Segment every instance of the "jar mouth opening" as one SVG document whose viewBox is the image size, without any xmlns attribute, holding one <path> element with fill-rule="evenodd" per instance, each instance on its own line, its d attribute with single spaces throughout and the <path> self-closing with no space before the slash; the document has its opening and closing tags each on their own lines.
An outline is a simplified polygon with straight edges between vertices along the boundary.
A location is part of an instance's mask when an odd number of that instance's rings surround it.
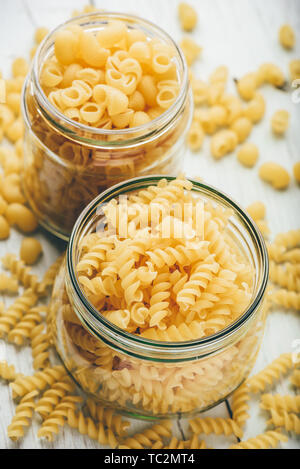
<svg viewBox="0 0 300 469">
<path fill-rule="evenodd" d="M 170 35 L 157 25 L 136 15 L 129 15 L 124 13 L 106 12 L 101 13 L 96 12 L 94 13 L 89 13 L 73 18 L 58 26 L 47 35 L 40 45 L 34 57 L 32 68 L 33 81 L 37 94 L 37 98 L 41 106 L 41 110 L 44 116 L 49 119 L 62 130 L 68 133 L 80 132 L 83 134 L 93 134 L 95 140 L 101 136 L 121 136 L 125 138 L 121 140 L 122 144 L 126 143 L 125 137 L 128 136 L 128 141 L 134 140 L 129 135 L 134 133 L 147 137 L 155 132 L 155 128 L 165 127 L 166 123 L 170 122 L 176 112 L 182 105 L 188 93 L 188 69 L 184 55 L 180 48 Z M 43 55 L 47 49 L 47 44 L 50 39 L 54 37 L 56 32 L 68 25 L 80 23 L 87 24 L 98 19 L 104 21 L 112 19 L 135 22 L 139 25 L 152 30 L 171 43 L 177 53 L 182 71 L 182 77 L 180 85 L 180 91 L 174 103 L 165 111 L 159 116 L 149 122 L 139 126 L 125 129 L 105 129 L 89 126 L 75 121 L 67 117 L 54 106 L 48 99 L 41 86 L 39 76 L 40 62 Z M 109 142 L 110 145 L 117 144 L 121 144 L 119 140 Z M 51 117 L 47 114 L 45 110 L 51 112 Z M 58 123 L 63 121 L 66 127 Z"/>
<path fill-rule="evenodd" d="M 268 281 L 269 265 L 267 249 L 262 235 L 252 220 L 237 203 L 224 193 L 212 186 L 187 178 L 193 185 L 192 191 L 195 190 L 200 193 L 220 199 L 237 214 L 249 231 L 254 245 L 257 249 L 261 264 L 261 276 L 255 290 L 254 297 L 243 314 L 225 328 L 211 335 L 190 341 L 174 342 L 163 342 L 145 338 L 128 332 L 116 326 L 105 318 L 88 300 L 80 286 L 77 278 L 75 260 L 76 245 L 81 228 L 91 221 L 99 204 L 107 202 L 117 195 L 157 184 L 158 180 L 165 179 L 169 181 L 176 179 L 172 176 L 153 175 L 135 178 L 115 185 L 100 194 L 86 207 L 77 220 L 73 228 L 67 250 L 67 279 L 77 295 L 77 306 L 83 308 L 86 314 L 80 317 L 88 328 L 92 328 L 92 332 L 98 328 L 107 338 L 116 341 L 126 347 L 141 347 L 142 351 L 165 354 L 192 353 L 204 354 L 210 346 L 218 349 L 241 329 L 244 324 L 254 315 L 263 298 Z M 101 340 L 106 340 L 101 334 Z"/>
</svg>

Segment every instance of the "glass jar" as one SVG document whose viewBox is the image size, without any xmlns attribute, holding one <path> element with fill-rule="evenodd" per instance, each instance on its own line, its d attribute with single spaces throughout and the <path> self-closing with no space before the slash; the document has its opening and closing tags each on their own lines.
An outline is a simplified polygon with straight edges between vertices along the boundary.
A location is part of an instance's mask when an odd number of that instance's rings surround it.
<svg viewBox="0 0 300 469">
<path fill-rule="evenodd" d="M 138 17 L 114 13 L 102 13 L 98 12 L 75 18 L 60 26 L 47 36 L 36 54 L 31 71 L 25 83 L 23 94 L 23 115 L 25 122 L 25 153 L 24 190 L 31 206 L 41 223 L 45 228 L 61 238 L 68 239 L 72 228 L 78 216 L 86 205 L 105 189 L 123 180 L 146 174 L 177 174 L 182 166 L 187 132 L 191 121 L 193 109 L 188 77 L 188 70 L 183 54 L 171 37 L 155 25 Z M 173 49 L 180 89 L 177 99 L 169 109 L 148 123 L 138 127 L 112 130 L 87 126 L 69 119 L 50 103 L 40 84 L 40 75 L 43 65 L 54 53 L 54 39 L 56 32 L 70 25 L 79 25 L 86 30 L 94 32 L 105 26 L 110 20 L 120 20 L 126 23 L 128 28 L 142 30 L 148 38 L 158 38 Z"/>
<path fill-rule="evenodd" d="M 77 221 L 72 232 L 65 259 L 56 278 L 50 307 L 49 326 L 58 354 L 75 381 L 87 392 L 104 404 L 136 417 L 153 418 L 178 417 L 178 415 L 190 416 L 214 406 L 229 396 L 248 376 L 255 362 L 263 335 L 265 319 L 263 300 L 268 278 L 268 256 L 263 238 L 251 220 L 238 205 L 222 193 L 213 188 L 192 180 L 193 186 L 192 191 L 206 202 L 232 209 L 233 213 L 228 222 L 228 234 L 253 268 L 254 274 L 252 297 L 247 310 L 232 324 L 211 336 L 188 342 L 159 342 L 131 334 L 117 327 L 100 314 L 87 299 L 79 284 L 76 272 L 81 241 L 86 234 L 93 233 L 104 220 L 103 212 L 99 209 L 113 198 L 157 184 L 162 176 L 146 176 L 118 184 L 97 197 L 84 211 Z M 167 177 L 169 181 L 175 178 Z"/>
</svg>

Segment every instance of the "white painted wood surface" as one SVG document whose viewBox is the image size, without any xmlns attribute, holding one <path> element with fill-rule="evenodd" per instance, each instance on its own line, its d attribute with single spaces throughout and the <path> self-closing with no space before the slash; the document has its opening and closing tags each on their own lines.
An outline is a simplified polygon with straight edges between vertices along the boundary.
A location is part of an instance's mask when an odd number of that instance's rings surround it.
<svg viewBox="0 0 300 469">
<path fill-rule="evenodd" d="M 206 78 L 217 65 L 226 64 L 230 67 L 232 92 L 234 90 L 233 77 L 239 77 L 266 61 L 278 63 L 288 74 L 288 64 L 291 59 L 300 57 L 300 0 L 188 0 L 196 7 L 199 17 L 198 27 L 191 35 L 203 48 L 203 55 L 193 70 L 199 77 Z M 185 168 L 187 176 L 201 176 L 205 181 L 218 187 L 237 200 L 244 207 L 256 200 L 263 200 L 267 207 L 267 218 L 273 235 L 291 229 L 300 227 L 299 210 L 300 190 L 293 181 L 286 192 L 276 192 L 258 178 L 258 165 L 269 160 L 278 161 L 291 172 L 293 164 L 300 159 L 300 104 L 294 104 L 289 93 L 265 87 L 262 91 L 266 99 L 267 109 L 263 122 L 254 128 L 250 140 L 258 145 L 260 150 L 260 160 L 256 168 L 249 170 L 239 166 L 234 153 L 217 163 L 210 156 L 208 138 L 201 152 L 194 154 L 187 153 Z M 38 25 L 52 28 L 68 19 L 75 8 L 80 9 L 86 4 L 86 0 L 0 0 L 0 68 L 5 76 L 9 76 L 11 61 L 18 56 L 27 56 L 33 44 L 33 32 Z M 15 445 L 6 437 L 6 428 L 12 418 L 15 406 L 11 398 L 8 387 L 0 382 L 0 448 L 100 448 L 97 444 L 67 427 L 59 434 L 54 444 L 48 444 L 37 439 L 38 420 L 36 420 L 21 443 Z M 293 342 L 300 339 L 300 321 L 299 314 L 277 310 L 269 317 L 262 348 L 253 372 L 260 370 L 281 353 L 293 351 Z M 177 17 L 177 0 L 96 0 L 95 4 L 100 8 L 137 14 L 151 20 L 165 29 L 178 41 L 182 36 Z M 17 349 L 0 340 L 0 361 L 6 359 L 24 373 L 32 373 L 30 348 Z M 41 275 L 62 249 L 62 245 L 40 229 L 38 236 L 44 247 L 44 255 L 34 270 Z M 285 139 L 274 138 L 270 131 L 270 118 L 273 112 L 279 108 L 287 109 L 291 114 L 291 124 Z M 284 23 L 290 23 L 298 34 L 296 48 L 291 52 L 284 51 L 277 42 L 278 29 Z M 254 436 L 265 431 L 265 416 L 260 413 L 257 400 L 251 403 L 251 417 L 246 427 L 245 438 Z M 10 251 L 18 254 L 21 236 L 14 230 L 9 240 L 0 244 L 0 256 Z M 220 448 L 228 446 L 228 438 L 210 436 L 205 439 L 211 447 Z M 206 414 L 228 418 L 227 407 L 223 404 Z M 276 391 L 283 393 L 293 392 L 284 379 L 278 385 Z M 292 436 L 284 448 L 300 448 L 300 440 Z M 144 428 L 145 424 L 141 422 L 133 422 L 132 429 Z M 5 296 L 4 301 L 7 306 L 12 301 Z"/>
</svg>

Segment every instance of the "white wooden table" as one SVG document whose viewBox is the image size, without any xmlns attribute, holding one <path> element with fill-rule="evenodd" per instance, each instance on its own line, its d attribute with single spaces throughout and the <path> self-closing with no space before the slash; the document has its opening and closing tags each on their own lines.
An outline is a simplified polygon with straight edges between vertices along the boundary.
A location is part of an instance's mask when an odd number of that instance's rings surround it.
<svg viewBox="0 0 300 469">
<path fill-rule="evenodd" d="M 300 0 L 189 0 L 197 9 L 199 17 L 198 27 L 191 35 L 203 48 L 203 54 L 194 69 L 196 75 L 205 79 L 217 65 L 228 64 L 231 74 L 231 87 L 234 91 L 233 78 L 255 69 L 263 62 L 271 61 L 281 66 L 287 74 L 289 60 L 300 57 Z M 186 155 L 185 169 L 188 176 L 199 176 L 229 194 L 245 207 L 253 201 L 263 200 L 267 207 L 267 218 L 273 234 L 300 227 L 299 211 L 300 189 L 293 181 L 286 192 L 277 192 L 258 179 L 258 167 L 251 170 L 241 167 L 233 154 L 218 162 L 213 161 L 209 151 L 209 138 L 200 153 Z M 33 34 L 36 27 L 45 26 L 52 28 L 68 19 L 75 8 L 80 9 L 86 4 L 87 0 L 0 0 L 0 69 L 8 78 L 12 60 L 18 56 L 27 56 L 33 44 Z M 292 103 L 291 94 L 265 87 L 262 91 L 266 99 L 267 107 L 265 120 L 254 128 L 250 139 L 260 148 L 260 163 L 270 160 L 279 162 L 290 171 L 294 163 L 300 159 L 300 104 Z M 6 435 L 6 428 L 13 415 L 14 407 L 8 387 L 0 382 L 0 448 L 100 448 L 95 442 L 66 427 L 59 435 L 54 444 L 47 444 L 36 437 L 39 422 L 35 421 L 20 444 L 13 444 Z M 281 353 L 294 351 L 295 341 L 300 340 L 300 321 L 299 314 L 277 310 L 269 317 L 262 348 L 253 372 L 260 370 Z M 151 20 L 166 30 L 178 41 L 182 36 L 177 17 L 177 0 L 96 0 L 95 5 L 113 11 L 133 13 Z M 32 373 L 30 348 L 19 349 L 0 340 L 0 361 L 4 359 L 15 364 L 18 370 L 28 374 Z M 38 236 L 44 246 L 44 255 L 34 270 L 41 275 L 62 249 L 62 245 L 40 229 Z M 275 109 L 286 108 L 291 114 L 291 124 L 285 139 L 275 139 L 270 131 L 270 118 Z M 279 27 L 284 23 L 290 23 L 298 33 L 297 45 L 292 52 L 287 52 L 280 47 L 277 37 Z M 259 411 L 258 400 L 251 403 L 251 417 L 247 423 L 245 438 L 255 436 L 265 430 L 265 417 Z M 18 254 L 21 236 L 14 230 L 9 240 L 0 243 L 0 256 L 10 251 Z M 228 446 L 228 438 L 210 436 L 205 439 L 211 447 L 220 448 Z M 228 417 L 228 411 L 224 403 L 206 414 L 215 416 Z M 292 392 L 284 379 L 275 389 L 282 394 Z M 300 441 L 292 436 L 287 444 L 283 448 L 300 448 Z M 136 430 L 145 427 L 144 422 L 133 422 L 132 429 Z M 4 301 L 7 306 L 12 301 L 5 297 Z M 181 426 L 187 427 L 184 421 Z"/>
</svg>

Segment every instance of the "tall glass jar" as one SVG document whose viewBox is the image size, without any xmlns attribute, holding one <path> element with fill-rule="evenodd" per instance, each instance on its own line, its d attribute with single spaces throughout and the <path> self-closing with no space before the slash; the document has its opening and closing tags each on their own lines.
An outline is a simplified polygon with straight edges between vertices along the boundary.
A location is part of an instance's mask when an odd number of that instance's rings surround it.
<svg viewBox="0 0 300 469">
<path fill-rule="evenodd" d="M 192 115 L 192 103 L 188 77 L 188 70 L 183 54 L 171 37 L 157 26 L 138 17 L 114 13 L 93 13 L 72 19 L 51 32 L 41 45 L 35 57 L 31 72 L 26 81 L 23 94 L 23 115 L 25 122 L 25 157 L 24 190 L 33 210 L 44 227 L 63 239 L 68 239 L 75 220 L 86 205 L 105 189 L 123 180 L 145 174 L 169 174 L 176 175 L 182 166 L 186 137 Z M 79 123 L 66 117 L 47 98 L 40 84 L 40 74 L 46 60 L 54 56 L 54 35 L 66 26 L 79 25 L 87 31 L 95 32 L 104 27 L 111 20 L 121 20 L 131 29 L 140 29 L 149 39 L 156 38 L 173 49 L 180 90 L 175 102 L 165 112 L 148 123 L 138 127 L 114 130 L 92 127 Z"/>
<path fill-rule="evenodd" d="M 229 221 L 227 233 L 243 254 L 253 269 L 254 275 L 251 301 L 247 309 L 235 322 L 213 335 L 196 340 L 183 342 L 160 342 L 133 335 L 117 327 L 100 314 L 87 299 L 80 286 L 76 273 L 81 241 L 86 234 L 93 233 L 103 221 L 103 211 L 97 209 L 114 198 L 156 184 L 161 176 L 147 176 L 118 184 L 97 197 L 83 212 L 77 221 L 72 232 L 66 256 L 55 282 L 51 304 L 49 325 L 57 351 L 66 367 L 77 383 L 85 390 L 107 406 L 111 406 L 124 413 L 145 418 L 163 418 L 181 415 L 190 416 L 214 406 L 229 396 L 248 376 L 255 362 L 263 335 L 265 318 L 263 299 L 268 278 L 268 256 L 263 238 L 253 223 L 237 204 L 215 189 L 195 181 L 192 190 L 194 195 L 214 205 L 232 209 L 233 213 Z"/>
</svg>

